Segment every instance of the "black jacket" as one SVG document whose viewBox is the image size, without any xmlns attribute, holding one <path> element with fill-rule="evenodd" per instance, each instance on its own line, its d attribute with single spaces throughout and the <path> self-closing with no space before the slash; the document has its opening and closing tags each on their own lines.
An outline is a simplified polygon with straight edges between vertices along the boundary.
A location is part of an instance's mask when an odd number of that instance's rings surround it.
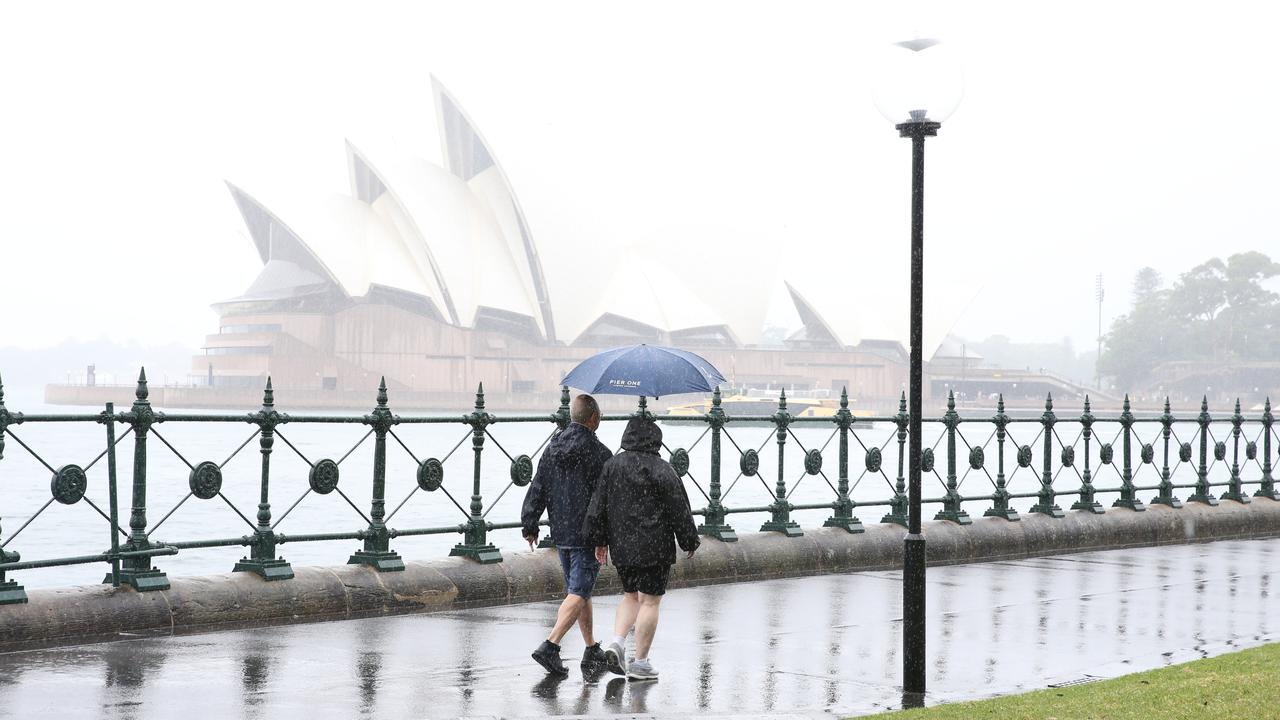
<svg viewBox="0 0 1280 720">
<path fill-rule="evenodd" d="M 539 521 L 544 510 L 548 512 L 552 540 L 558 547 L 588 547 L 582 536 L 581 531 L 588 504 L 596 487 L 602 467 L 612 454 L 590 429 L 578 423 L 573 423 L 552 439 L 539 462 L 537 471 L 527 492 L 522 509 L 522 529 L 525 536 L 537 535 Z"/>
<path fill-rule="evenodd" d="M 622 439 L 622 452 L 606 462 L 586 515 L 584 531 L 588 544 L 595 546 L 609 545 L 615 566 L 652 566 L 674 564 L 676 540 L 684 551 L 696 550 L 700 543 L 683 484 L 669 463 L 660 457 L 661 431 L 652 420 L 637 417 L 630 420 Z"/>
</svg>

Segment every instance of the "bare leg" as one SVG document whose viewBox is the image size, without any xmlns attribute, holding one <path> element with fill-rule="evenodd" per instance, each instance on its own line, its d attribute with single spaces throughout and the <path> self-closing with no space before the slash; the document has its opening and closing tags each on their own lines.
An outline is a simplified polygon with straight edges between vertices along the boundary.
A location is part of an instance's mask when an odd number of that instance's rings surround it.
<svg viewBox="0 0 1280 720">
<path fill-rule="evenodd" d="M 558 610 L 556 622 L 548 637 L 551 642 L 558 645 L 563 637 L 578 619 L 581 612 L 587 601 L 579 595 L 568 594 Z"/>
<path fill-rule="evenodd" d="M 593 607 L 590 599 L 585 599 L 582 607 L 579 613 L 577 622 L 583 637 L 585 645 L 589 647 L 595 643 L 593 635 Z"/>
<path fill-rule="evenodd" d="M 616 614 L 614 630 L 617 636 L 625 638 L 630 631 L 631 627 L 636 623 L 638 613 L 640 609 L 640 602 L 637 593 L 624 593 L 622 602 L 620 603 Z"/>
<path fill-rule="evenodd" d="M 659 616 L 659 606 L 663 596 L 648 595 L 639 593 L 639 610 L 636 622 L 636 659 L 646 659 L 655 634 Z"/>
</svg>

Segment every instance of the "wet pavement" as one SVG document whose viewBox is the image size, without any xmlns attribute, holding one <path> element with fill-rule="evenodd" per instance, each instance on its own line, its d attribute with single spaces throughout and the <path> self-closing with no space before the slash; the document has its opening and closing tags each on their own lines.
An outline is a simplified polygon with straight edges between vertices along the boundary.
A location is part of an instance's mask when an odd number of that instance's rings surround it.
<svg viewBox="0 0 1280 720">
<path fill-rule="evenodd" d="M 143 639 L 0 655 L 0 718 L 52 713 L 59 718 L 194 718 L 509 717 L 638 715 L 809 718 L 864 714 L 896 707 L 900 704 L 900 577 L 895 571 L 862 573 L 676 590 L 668 593 L 652 657 L 661 680 L 630 684 L 614 675 L 584 675 L 575 664 L 583 644 L 575 629 L 563 644 L 573 672 L 563 681 L 547 677 L 528 657 L 554 619 L 556 603 Z M 1017 561 L 929 569 L 929 704 L 1003 694 L 1142 670 L 1280 640 L 1280 604 L 1270 591 L 1280 540 L 1260 540 L 1104 552 Z M 617 595 L 596 599 L 596 626 L 610 629 Z"/>
</svg>

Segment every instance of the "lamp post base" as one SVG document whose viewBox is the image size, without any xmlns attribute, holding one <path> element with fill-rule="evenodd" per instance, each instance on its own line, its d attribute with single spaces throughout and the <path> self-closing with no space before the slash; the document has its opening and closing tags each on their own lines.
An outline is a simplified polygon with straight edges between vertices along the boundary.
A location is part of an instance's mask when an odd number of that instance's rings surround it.
<svg viewBox="0 0 1280 720">
<path fill-rule="evenodd" d="M 926 686 L 925 675 L 926 662 L 925 653 L 926 563 L 927 559 L 925 537 L 921 534 L 908 534 L 904 540 L 903 595 L 903 687 L 904 693 L 923 694 Z"/>
</svg>

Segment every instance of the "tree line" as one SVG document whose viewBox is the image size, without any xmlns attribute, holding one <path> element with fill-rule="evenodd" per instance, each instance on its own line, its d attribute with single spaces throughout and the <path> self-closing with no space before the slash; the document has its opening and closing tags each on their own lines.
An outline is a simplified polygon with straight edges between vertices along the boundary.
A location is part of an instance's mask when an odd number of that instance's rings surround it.
<svg viewBox="0 0 1280 720">
<path fill-rule="evenodd" d="M 1208 260 L 1183 273 L 1167 288 L 1161 274 L 1148 266 L 1138 271 L 1132 285 L 1132 310 L 1115 319 L 1106 335 L 1098 366 L 1103 376 L 1114 377 L 1117 387 L 1134 388 L 1149 386 L 1151 371 L 1161 363 L 1182 360 L 1236 362 L 1280 360 L 1280 294 L 1266 289 L 1265 282 L 1280 275 L 1280 264 L 1260 252 L 1252 251 Z"/>
</svg>

